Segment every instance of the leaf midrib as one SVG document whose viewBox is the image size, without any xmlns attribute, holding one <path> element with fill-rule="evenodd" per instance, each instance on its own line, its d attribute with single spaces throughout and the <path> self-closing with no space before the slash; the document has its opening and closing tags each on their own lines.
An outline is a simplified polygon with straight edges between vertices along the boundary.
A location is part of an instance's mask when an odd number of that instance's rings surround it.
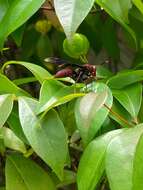
<svg viewBox="0 0 143 190">
<path fill-rule="evenodd" d="M 23 176 L 21 171 L 12 159 L 9 157 L 8 159 L 10 160 L 16 169 L 20 176 L 22 178 L 27 189 L 30 190 L 28 186 L 29 186 L 28 183 L 27 184 Z"/>
</svg>

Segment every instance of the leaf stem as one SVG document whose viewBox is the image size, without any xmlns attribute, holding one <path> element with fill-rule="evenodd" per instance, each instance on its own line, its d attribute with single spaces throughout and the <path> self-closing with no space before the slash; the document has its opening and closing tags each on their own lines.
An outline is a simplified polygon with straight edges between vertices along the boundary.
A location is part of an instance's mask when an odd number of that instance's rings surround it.
<svg viewBox="0 0 143 190">
<path fill-rule="evenodd" d="M 110 112 L 111 113 L 116 116 L 119 120 L 123 121 L 124 123 L 130 127 L 132 127 L 134 126 L 130 123 L 124 118 L 122 116 L 115 112 L 105 104 L 104 103 L 104 107 L 106 107 Z"/>
<path fill-rule="evenodd" d="M 7 61 L 7 63 L 6 61 L 2 67 L 1 67 L 0 71 L 3 75 L 4 73 L 4 71 L 6 67 L 7 66 L 11 64 L 14 64 L 18 61 Z"/>
<path fill-rule="evenodd" d="M 136 116 L 133 120 L 133 123 L 137 124 L 135 125 L 139 124 L 138 119 Z"/>
<path fill-rule="evenodd" d="M 31 148 L 28 150 L 27 151 L 24 155 L 26 158 L 30 157 L 34 152 L 35 151 Z"/>
</svg>

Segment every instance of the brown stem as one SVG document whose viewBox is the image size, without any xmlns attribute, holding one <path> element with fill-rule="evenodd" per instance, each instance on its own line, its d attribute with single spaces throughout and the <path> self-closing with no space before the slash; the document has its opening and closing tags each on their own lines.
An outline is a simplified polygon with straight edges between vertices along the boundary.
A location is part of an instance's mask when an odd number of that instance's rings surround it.
<svg viewBox="0 0 143 190">
<path fill-rule="evenodd" d="M 139 124 L 138 118 L 136 116 L 133 120 L 133 123 L 137 124 L 135 125 Z"/>
<path fill-rule="evenodd" d="M 46 7 L 44 6 L 40 8 L 46 10 L 50 11 L 54 11 L 55 13 L 55 9 L 52 3 L 50 2 L 52 1 L 48 1 L 49 6 Z"/>
<path fill-rule="evenodd" d="M 93 9 L 95 10 L 91 10 L 90 13 L 91 14 L 96 14 L 98 12 L 103 12 L 103 10 L 101 9 Z"/>
<path fill-rule="evenodd" d="M 107 179 L 105 178 L 102 184 L 101 189 L 101 190 L 105 190 L 106 186 Z"/>
<path fill-rule="evenodd" d="M 51 11 L 56 11 L 51 7 L 41 7 L 41 9 Z"/>
<path fill-rule="evenodd" d="M 115 112 L 105 104 L 104 105 L 110 112 L 111 113 L 116 116 L 116 117 L 122 121 L 130 127 L 132 127 L 132 123 L 131 125 L 127 120 L 117 113 Z"/>
</svg>

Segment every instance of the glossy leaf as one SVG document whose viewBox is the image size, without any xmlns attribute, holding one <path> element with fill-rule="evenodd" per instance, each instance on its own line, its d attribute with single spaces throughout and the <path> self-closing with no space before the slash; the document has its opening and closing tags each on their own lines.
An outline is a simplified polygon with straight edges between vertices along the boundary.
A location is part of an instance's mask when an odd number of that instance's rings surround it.
<svg viewBox="0 0 143 190">
<path fill-rule="evenodd" d="M 135 154 L 133 168 L 134 168 L 133 173 L 133 187 L 132 189 L 134 190 L 143 189 L 143 179 L 142 181 L 143 173 L 143 156 L 142 158 L 143 150 L 143 135 L 142 135 L 139 140 L 138 145 L 137 145 Z"/>
<path fill-rule="evenodd" d="M 9 190 L 17 189 L 22 190 L 40 190 L 56 190 L 56 189 L 49 175 L 39 166 L 31 160 L 23 157 L 24 156 L 18 155 L 14 155 L 14 154 L 12 155 L 7 157 L 6 164 L 6 189 Z"/>
<path fill-rule="evenodd" d="M 132 0 L 132 1 L 137 8 L 139 9 L 142 14 L 143 14 L 143 2 L 140 0 Z"/>
<path fill-rule="evenodd" d="M 21 78 L 13 80 L 13 83 L 17 85 L 17 86 L 29 83 L 35 82 L 38 80 L 34 77 L 24 77 L 26 78 Z"/>
<path fill-rule="evenodd" d="M 117 75 L 110 78 L 107 83 L 110 88 L 116 89 L 120 89 L 132 84 L 143 80 L 143 70 L 137 70 L 133 71 L 125 71 L 117 74 Z"/>
<path fill-rule="evenodd" d="M 23 153 L 26 153 L 26 148 L 23 142 L 15 135 L 11 129 L 4 127 L 0 129 L 0 134 L 4 140 L 4 145 L 9 148 L 15 150 L 19 151 Z"/>
<path fill-rule="evenodd" d="M 40 7 L 44 2 L 44 0 L 34 0 L 30 1 L 20 0 L 22 1 L 17 0 L 13 0 L 13 1 L 7 10 L 7 11 L 2 20 L 0 23 L 0 49 L 2 49 L 4 41 L 5 41 L 6 37 L 20 26 L 30 18 Z M 7 27 L 5 27 L 5 25 L 7 22 Z M 14 15 L 16 16 L 13 16 Z"/>
<path fill-rule="evenodd" d="M 7 65 L 14 64 L 16 64 L 21 65 L 25 67 L 30 71 L 32 72 L 32 73 L 37 79 L 41 83 L 47 78 L 52 77 L 52 76 L 48 71 L 41 67 L 35 64 L 29 63 L 30 62 L 16 61 L 9 61 L 5 63 L 3 67 L 3 71 L 4 69 Z"/>
<path fill-rule="evenodd" d="M 96 66 L 96 74 L 97 78 L 108 78 L 112 76 L 113 74 L 105 67 L 101 65 L 97 65 L 99 66 Z"/>
<path fill-rule="evenodd" d="M 61 180 L 63 176 L 63 171 L 64 165 L 66 161 L 68 149 L 67 151 L 67 139 L 65 130 L 63 124 L 60 119 L 57 113 L 53 110 L 49 111 L 45 117 L 43 118 L 38 118 L 35 113 L 37 105 L 37 104 L 34 100 L 26 98 L 20 98 L 19 101 L 19 114 L 20 120 L 24 133 L 30 144 L 36 153 L 51 167 Z"/>
<path fill-rule="evenodd" d="M 0 88 L 0 94 L 4 94 L 8 93 L 11 94 L 15 94 L 17 96 L 23 96 L 25 95 L 30 96 L 27 92 L 23 90 L 18 87 L 4 75 L 0 74 L 0 79 L 1 83 Z"/>
<path fill-rule="evenodd" d="M 7 123 L 9 127 L 14 133 L 17 137 L 21 139 L 24 143 L 29 144 L 23 132 L 22 127 L 20 123 L 19 117 L 18 114 L 18 110 L 17 106 L 14 106 L 14 107 L 7 121 Z"/>
<path fill-rule="evenodd" d="M 75 104 L 76 100 L 73 100 L 65 104 L 61 105 L 57 107 L 59 115 L 61 119 L 64 124 L 66 130 L 69 136 L 72 136 L 73 134 L 77 129 L 75 118 L 74 107 L 75 109 Z"/>
<path fill-rule="evenodd" d="M 96 3 L 100 5 L 110 16 L 118 22 L 129 32 L 133 39 L 135 43 L 136 44 L 137 44 L 136 39 L 135 33 L 134 32 L 129 26 L 128 13 L 130 9 L 132 6 L 131 0 L 125 0 L 127 1 L 121 0 L 113 0 L 115 1 L 109 0 L 96 0 Z"/>
<path fill-rule="evenodd" d="M 77 93 L 75 92 L 76 88 L 75 86 L 70 86 L 72 87 L 66 86 L 64 86 L 59 83 L 58 84 L 56 80 L 48 80 L 44 82 L 41 88 L 40 95 L 40 103 L 38 113 L 42 112 L 46 110 L 47 111 L 54 107 L 65 103 L 70 101 L 75 98 L 80 97 L 84 95 L 84 93 Z"/>
<path fill-rule="evenodd" d="M 68 185 L 72 184 L 76 182 L 76 173 L 70 170 L 64 170 L 64 177 L 62 181 L 58 180 L 55 176 L 51 176 L 54 178 L 54 183 L 56 180 L 57 185 L 55 186 L 58 188 L 63 188 Z"/>
<path fill-rule="evenodd" d="M 138 9 L 138 8 L 134 6 L 131 10 L 130 13 L 132 17 L 133 17 L 139 21 L 143 22 L 143 15 L 141 13 Z M 132 1 L 133 3 L 133 0 Z"/>
<path fill-rule="evenodd" d="M 110 143 L 122 130 L 117 130 L 107 133 L 107 134 L 97 138 L 90 143 L 85 150 L 81 158 L 78 169 L 77 177 L 78 189 L 81 190 L 94 190 L 96 185 L 97 185 L 104 172 L 105 168 L 105 157 L 107 148 Z"/>
<path fill-rule="evenodd" d="M 0 128 L 2 127 L 8 118 L 12 110 L 13 106 L 13 95 L 9 94 L 4 94 L 6 95 L 0 95 Z"/>
<path fill-rule="evenodd" d="M 1 21 L 7 10 L 9 5 L 8 0 L 3 1 L 5 0 L 0 0 L 0 21 Z"/>
<path fill-rule="evenodd" d="M 50 101 L 51 98 L 52 100 L 53 95 L 55 95 L 58 91 L 64 87 L 65 86 L 61 83 L 56 83 L 56 81 L 54 80 L 45 80 L 42 85 L 40 91 L 40 98 L 39 102 L 41 103 L 39 105 L 40 109 L 39 111 L 40 113 L 43 109 L 43 111 L 47 108 L 46 103 Z"/>
<path fill-rule="evenodd" d="M 115 90 L 113 91 L 113 95 L 120 103 L 131 115 L 134 119 L 136 118 L 140 109 L 142 98 L 142 85 L 141 83 L 137 83 L 132 85 L 131 85 L 123 89 L 119 90 Z"/>
<path fill-rule="evenodd" d="M 74 34 L 79 26 L 87 15 L 91 9 L 94 3 L 94 0 L 65 0 L 54 0 L 54 4 L 56 12 L 57 15 L 65 32 L 66 36 L 69 38 Z"/>
<path fill-rule="evenodd" d="M 132 122 L 131 124 L 132 120 L 132 118 L 130 114 L 125 110 L 127 109 L 123 109 L 125 108 L 115 99 L 114 98 L 113 104 L 111 110 L 113 111 L 109 113 L 109 116 L 123 127 L 128 127 L 126 128 L 131 127 L 133 127 L 134 126 Z M 114 114 L 115 113 L 117 114 Z"/>
<path fill-rule="evenodd" d="M 107 150 L 106 157 L 106 171 L 110 186 L 111 189 L 114 190 L 129 190 L 133 189 L 133 179 L 134 167 L 133 167 L 135 155 L 136 148 L 140 138 L 142 136 L 143 132 L 143 126 L 142 124 L 130 129 L 127 129 L 125 130 L 115 138 L 113 140 L 110 144 Z"/>
<path fill-rule="evenodd" d="M 106 85 L 102 83 L 96 83 L 95 87 L 94 85 L 95 91 L 93 92 L 91 92 L 86 95 L 83 97 L 77 100 L 77 103 L 75 109 L 75 113 L 77 126 L 79 130 L 83 141 L 86 146 L 93 138 L 102 125 L 107 116 L 109 112 L 109 110 L 104 106 L 105 104 L 109 107 L 107 108 L 111 108 L 112 104 L 112 96 L 110 91 Z"/>
</svg>

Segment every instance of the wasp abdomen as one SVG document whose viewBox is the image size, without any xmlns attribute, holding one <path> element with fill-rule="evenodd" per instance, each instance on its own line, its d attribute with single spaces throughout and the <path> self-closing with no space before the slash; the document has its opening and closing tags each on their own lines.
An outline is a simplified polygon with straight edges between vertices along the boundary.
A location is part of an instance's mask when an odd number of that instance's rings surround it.
<svg viewBox="0 0 143 190">
<path fill-rule="evenodd" d="M 67 68 L 61 70 L 56 73 L 55 76 L 57 78 L 68 77 L 72 77 L 73 73 L 73 70 L 71 68 L 67 67 Z"/>
</svg>

